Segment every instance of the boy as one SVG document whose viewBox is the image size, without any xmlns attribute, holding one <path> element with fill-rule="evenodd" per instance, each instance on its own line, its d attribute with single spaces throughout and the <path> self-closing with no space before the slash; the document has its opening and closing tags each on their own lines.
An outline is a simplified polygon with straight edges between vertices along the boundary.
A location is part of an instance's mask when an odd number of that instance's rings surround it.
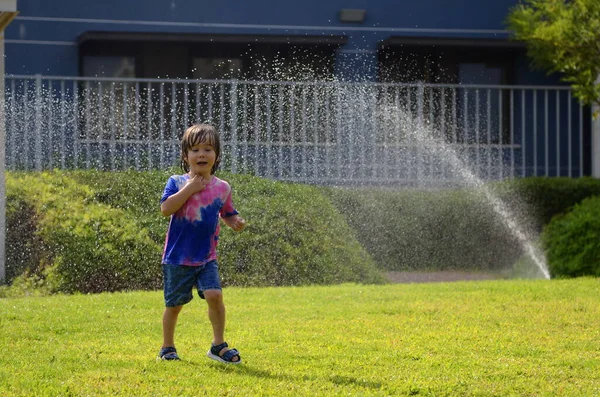
<svg viewBox="0 0 600 397">
<path fill-rule="evenodd" d="M 163 344 L 158 357 L 163 360 L 179 360 L 174 341 L 174 332 L 178 316 L 183 306 L 193 299 L 192 291 L 195 286 L 201 298 L 205 299 L 208 305 L 208 313 L 213 331 L 213 342 L 206 356 L 222 363 L 241 364 L 241 357 L 237 349 L 230 349 L 224 339 L 225 319 L 225 307 L 223 301 L 216 252 L 220 228 L 219 217 L 235 231 L 240 231 L 247 225 L 232 205 L 231 189 L 228 183 L 213 175 L 220 162 L 220 137 L 213 125 L 197 124 L 186 129 L 181 141 L 181 164 L 186 174 L 171 176 L 166 185 L 161 201 L 161 213 L 170 218 L 162 261 L 164 281 L 165 310 L 163 316 Z"/>
</svg>

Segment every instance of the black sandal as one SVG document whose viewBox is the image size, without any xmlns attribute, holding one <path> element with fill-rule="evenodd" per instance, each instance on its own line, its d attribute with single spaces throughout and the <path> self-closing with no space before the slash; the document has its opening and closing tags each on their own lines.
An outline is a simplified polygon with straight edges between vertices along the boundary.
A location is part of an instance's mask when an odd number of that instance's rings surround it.
<svg viewBox="0 0 600 397">
<path fill-rule="evenodd" d="M 179 361 L 180 359 L 175 348 L 176 347 L 164 347 L 166 348 L 161 348 L 161 349 L 157 358 L 157 359 L 162 360 L 173 361 L 171 360 Z"/>
<path fill-rule="evenodd" d="M 242 360 L 239 352 L 235 349 L 230 349 L 225 352 L 221 355 L 220 353 L 223 349 L 228 347 L 228 344 L 225 342 L 221 344 L 216 346 L 212 344 L 210 349 L 207 353 L 207 357 L 219 362 L 227 364 L 240 364 Z M 238 357 L 236 361 L 232 361 L 234 357 Z"/>
</svg>

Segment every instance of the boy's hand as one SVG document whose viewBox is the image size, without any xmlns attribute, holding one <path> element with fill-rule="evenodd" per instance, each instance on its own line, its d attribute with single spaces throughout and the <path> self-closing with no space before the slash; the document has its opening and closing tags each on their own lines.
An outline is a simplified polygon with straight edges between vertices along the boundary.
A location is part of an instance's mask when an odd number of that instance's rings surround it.
<svg viewBox="0 0 600 397">
<path fill-rule="evenodd" d="M 192 193 L 194 193 L 202 191 L 206 186 L 206 182 L 202 176 L 197 174 L 196 174 L 186 182 L 186 187 L 190 186 L 189 187 L 190 190 L 191 188 Z"/>
<path fill-rule="evenodd" d="M 225 223 L 231 228 L 235 231 L 240 231 L 244 229 L 246 225 L 246 221 L 238 215 L 234 215 L 226 218 L 222 218 Z"/>
</svg>

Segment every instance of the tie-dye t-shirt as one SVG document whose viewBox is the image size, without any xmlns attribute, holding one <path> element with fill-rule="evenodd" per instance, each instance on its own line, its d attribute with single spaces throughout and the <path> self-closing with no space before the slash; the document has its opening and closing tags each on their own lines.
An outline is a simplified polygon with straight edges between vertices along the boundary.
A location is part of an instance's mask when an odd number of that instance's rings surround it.
<svg viewBox="0 0 600 397">
<path fill-rule="evenodd" d="M 171 215 L 169 226 L 167 232 L 162 262 L 164 264 L 199 266 L 217 258 L 216 250 L 220 228 L 219 221 L 219 216 L 226 217 L 238 214 L 232 203 L 230 184 L 214 176 L 205 189 L 192 195 L 177 212 Z M 171 176 L 167 183 L 160 204 L 183 188 L 189 179 L 189 174 Z"/>
</svg>

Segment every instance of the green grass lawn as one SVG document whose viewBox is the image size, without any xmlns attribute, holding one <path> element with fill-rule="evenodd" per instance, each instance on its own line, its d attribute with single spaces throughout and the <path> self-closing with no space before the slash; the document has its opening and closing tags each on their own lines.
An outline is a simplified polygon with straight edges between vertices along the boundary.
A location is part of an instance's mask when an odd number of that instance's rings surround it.
<svg viewBox="0 0 600 397">
<path fill-rule="evenodd" d="M 197 298 L 183 309 L 177 331 L 177 345 L 182 362 L 160 362 L 155 360 L 161 341 L 162 292 L 144 292 L 0 299 L 0 396 L 84 395 L 240 395 L 436 395 L 600 396 L 600 279 L 536 281 L 514 280 L 372 286 L 349 284 L 335 286 L 268 288 L 229 288 L 224 291 L 228 312 L 227 340 L 242 353 L 244 365 L 227 367 L 205 357 L 211 339 L 205 302 Z"/>
</svg>

